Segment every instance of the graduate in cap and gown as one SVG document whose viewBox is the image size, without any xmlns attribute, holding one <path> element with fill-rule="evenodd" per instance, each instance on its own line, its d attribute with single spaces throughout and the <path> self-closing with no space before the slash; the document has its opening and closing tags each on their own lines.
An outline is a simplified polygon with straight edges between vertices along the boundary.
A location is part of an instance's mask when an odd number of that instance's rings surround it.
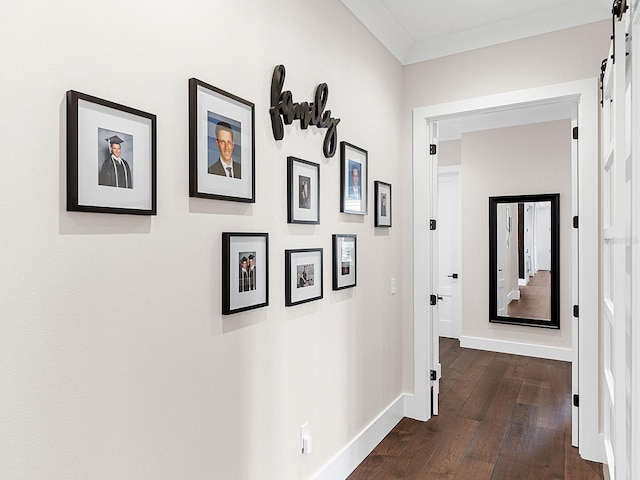
<svg viewBox="0 0 640 480">
<path fill-rule="evenodd" d="M 116 135 L 105 139 L 109 144 L 109 149 L 110 155 L 102 164 L 99 174 L 99 185 L 109 186 L 123 188 L 132 188 L 132 176 L 130 167 L 126 160 L 121 157 L 121 147 L 122 139 Z"/>
</svg>

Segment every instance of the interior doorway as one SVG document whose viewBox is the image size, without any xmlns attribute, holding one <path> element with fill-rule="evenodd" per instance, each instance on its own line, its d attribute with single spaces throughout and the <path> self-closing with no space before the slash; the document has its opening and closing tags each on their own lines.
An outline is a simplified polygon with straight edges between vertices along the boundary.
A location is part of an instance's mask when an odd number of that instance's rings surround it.
<svg viewBox="0 0 640 480">
<path fill-rule="evenodd" d="M 602 444 L 598 429 L 598 379 L 586 374 L 598 369 L 598 357 L 588 353 L 598 351 L 597 304 L 598 290 L 593 278 L 598 278 L 598 140 L 598 110 L 597 79 L 586 80 L 477 98 L 469 100 L 414 109 L 413 127 L 414 187 L 414 256 L 424 268 L 414 268 L 414 395 L 407 399 L 406 415 L 423 420 L 430 418 L 429 391 L 433 381 L 429 370 L 437 371 L 437 359 L 433 359 L 432 350 L 433 335 L 438 335 L 439 306 L 434 306 L 424 296 L 436 291 L 437 285 L 430 274 L 437 269 L 437 233 L 426 228 L 438 198 L 432 198 L 433 191 L 437 189 L 437 154 L 429 149 L 429 144 L 437 144 L 438 127 L 443 125 L 443 119 L 457 119 L 463 121 L 475 116 L 487 121 L 511 119 L 525 113 L 527 124 L 546 120 L 533 118 L 547 115 L 557 107 L 571 111 L 570 117 L 580 133 L 575 143 L 573 174 L 572 214 L 580 217 L 580 229 L 574 232 L 574 269 L 577 273 L 573 299 L 580 307 L 582 327 L 578 327 L 577 319 L 572 320 L 574 336 L 573 347 L 573 393 L 582 399 L 580 412 L 573 407 L 574 445 L 579 446 L 582 457 L 597 461 L 603 461 Z"/>
</svg>

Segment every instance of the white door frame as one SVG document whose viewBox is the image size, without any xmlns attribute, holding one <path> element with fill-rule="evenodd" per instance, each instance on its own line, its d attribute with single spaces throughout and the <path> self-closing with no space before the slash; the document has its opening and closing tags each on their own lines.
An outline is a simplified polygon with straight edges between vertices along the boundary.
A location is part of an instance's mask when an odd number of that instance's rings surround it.
<svg viewBox="0 0 640 480">
<path fill-rule="evenodd" d="M 414 394 L 406 397 L 405 411 L 407 416 L 421 420 L 429 419 L 428 402 L 428 370 L 436 367 L 428 364 L 431 340 L 427 321 L 430 317 L 429 298 L 429 278 L 433 262 L 427 253 L 431 249 L 429 231 L 425 226 L 431 210 L 430 199 L 426 187 L 432 184 L 433 170 L 429 164 L 430 122 L 454 115 L 504 110 L 560 102 L 571 102 L 577 106 L 577 120 L 580 134 L 578 140 L 578 205 L 572 205 L 572 213 L 579 216 L 578 234 L 580 249 L 578 253 L 579 274 L 580 326 L 577 343 L 573 345 L 574 369 L 578 368 L 578 392 L 580 397 L 579 418 L 579 451 L 583 458 L 600 462 L 604 460 L 603 442 L 599 430 L 599 382 L 597 377 L 599 356 L 592 353 L 599 352 L 598 312 L 599 302 L 598 277 L 599 219 L 598 178 L 599 169 L 598 134 L 598 79 L 592 78 L 583 80 L 417 108 L 413 109 L 413 203 L 414 257 L 417 265 L 427 265 L 426 269 L 414 269 L 413 325 L 414 329 Z"/>
</svg>

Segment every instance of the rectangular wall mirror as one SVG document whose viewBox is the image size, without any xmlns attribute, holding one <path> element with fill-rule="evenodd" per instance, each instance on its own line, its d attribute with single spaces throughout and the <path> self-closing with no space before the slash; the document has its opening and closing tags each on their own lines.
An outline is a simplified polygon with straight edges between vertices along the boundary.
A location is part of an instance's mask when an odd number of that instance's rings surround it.
<svg viewBox="0 0 640 480">
<path fill-rule="evenodd" d="M 489 321 L 495 323 L 515 324 L 559 329 L 559 194 L 535 194 L 533 195 L 499 196 L 489 198 L 489 258 L 490 262 L 489 277 Z"/>
</svg>

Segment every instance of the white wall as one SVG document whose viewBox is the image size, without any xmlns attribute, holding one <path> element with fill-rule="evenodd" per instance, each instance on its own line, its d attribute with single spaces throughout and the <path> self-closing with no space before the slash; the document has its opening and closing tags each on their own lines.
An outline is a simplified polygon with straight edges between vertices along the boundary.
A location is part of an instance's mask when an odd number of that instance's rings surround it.
<svg viewBox="0 0 640 480">
<path fill-rule="evenodd" d="M 571 124 L 569 120 L 557 121 L 464 134 L 462 138 L 462 263 L 465 276 L 462 293 L 462 336 L 568 349 L 572 347 L 571 261 Z M 488 323 L 489 302 L 489 263 L 488 198 L 492 196 L 543 193 L 560 193 L 560 330 Z M 511 204 L 512 228 L 511 242 L 513 254 L 517 248 L 517 204 Z M 514 269 L 507 285 L 517 285 L 517 259 L 512 255 L 511 262 Z"/>
<path fill-rule="evenodd" d="M 336 0 L 315 3 L 286 0 L 187 1 L 169 5 L 148 0 L 99 3 L 79 0 L 4 2 L 0 19 L 0 112 L 2 160 L 0 183 L 0 479 L 222 479 L 309 478 L 402 393 L 402 294 L 411 287 L 402 281 L 402 210 L 410 211 L 410 196 L 403 195 L 397 164 L 411 159 L 397 154 L 402 135 L 402 68 Z M 151 217 L 65 212 L 65 95 L 70 88 L 158 115 L 158 216 Z M 187 78 L 195 77 L 256 103 L 256 204 L 249 204 L 188 198 L 188 93 Z M 268 113 L 271 73 L 278 63 L 287 67 L 286 87 L 297 101 L 311 101 L 317 83 L 329 85 L 328 107 L 340 121 L 337 136 L 369 151 L 369 216 L 339 214 L 339 155 L 329 160 L 322 156 L 323 131 L 289 126 L 281 143 L 273 140 Z M 270 233 L 270 306 L 227 317 L 221 316 L 221 234 L 224 230 Z M 286 224 L 286 158 L 289 154 L 321 164 L 321 223 L 318 227 Z M 297 307 L 284 308 L 284 248 L 324 247 L 324 299 Z M 358 287 L 331 292 L 331 233 L 358 234 Z M 373 180 L 389 181 L 394 187 L 394 226 L 390 229 L 373 228 Z M 312 456 L 300 455 L 299 426 L 308 420 L 315 445 Z M 389 295 L 390 277 L 398 278 L 399 295 Z"/>
<path fill-rule="evenodd" d="M 506 92 L 555 84 L 599 76 L 601 60 L 608 55 L 611 21 L 603 21 L 583 26 L 529 38 L 406 66 L 403 79 L 404 109 L 409 112 L 416 108 Z M 407 391 L 413 391 L 413 319 L 410 311 L 404 314 L 404 333 L 403 382 Z M 407 113 L 403 118 L 405 140 L 402 144 L 407 157 L 411 156 L 412 140 L 412 116 Z M 409 224 L 405 223 L 404 232 L 404 264 L 410 264 L 411 241 L 413 234 Z M 404 284 L 413 278 L 413 269 L 406 269 L 403 273 Z M 412 305 L 414 300 L 410 296 L 404 304 Z M 412 185 L 408 173 L 404 183 Z M 413 212 L 409 211 L 404 214 L 410 219 Z M 410 196 L 411 192 L 407 189 L 405 195 Z M 526 329 L 529 333 L 534 329 Z"/>
</svg>

